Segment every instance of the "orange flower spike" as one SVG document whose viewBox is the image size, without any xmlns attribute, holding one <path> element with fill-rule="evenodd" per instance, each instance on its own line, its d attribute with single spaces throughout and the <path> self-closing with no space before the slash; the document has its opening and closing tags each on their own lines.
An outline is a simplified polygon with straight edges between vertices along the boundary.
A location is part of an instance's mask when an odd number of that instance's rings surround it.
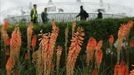
<svg viewBox="0 0 134 75">
<path fill-rule="evenodd" d="M 119 29 L 118 34 L 118 38 L 124 38 L 126 35 L 128 27 L 127 25 L 122 25 Z"/>
<path fill-rule="evenodd" d="M 121 60 L 120 65 L 120 67 L 121 73 L 119 74 L 124 75 L 128 75 L 128 66 L 129 65 L 125 64 L 124 60 Z"/>
<path fill-rule="evenodd" d="M 27 33 L 28 35 L 32 35 L 33 30 L 31 29 L 33 28 L 32 23 L 30 23 L 27 29 Z"/>
<path fill-rule="evenodd" d="M 97 50 L 96 55 L 96 62 L 98 65 L 101 64 L 103 56 L 102 50 Z"/>
<path fill-rule="evenodd" d="M 92 59 L 96 45 L 97 44 L 96 40 L 92 37 L 90 38 L 89 38 L 87 46 L 87 52 L 86 50 L 87 54 L 87 58 L 86 59 L 87 65 L 89 65 L 89 61 L 92 61 Z"/>
<path fill-rule="evenodd" d="M 125 65 L 125 73 L 123 74 L 128 75 L 129 75 L 128 66 L 129 65 Z"/>
<path fill-rule="evenodd" d="M 9 25 L 8 20 L 4 20 L 4 29 L 6 30 L 8 27 L 8 23 Z"/>
<path fill-rule="evenodd" d="M 123 59 L 120 64 L 121 75 L 125 75 L 125 65 Z"/>
<path fill-rule="evenodd" d="M 133 26 L 134 21 L 133 23 L 133 21 L 129 21 L 127 24 L 129 28 L 132 28 Z"/>
<path fill-rule="evenodd" d="M 2 26 L 0 31 L 1 33 L 1 39 L 3 40 L 4 44 L 4 46 L 7 46 L 7 39 L 9 38 L 7 32 L 8 25 L 8 21 L 6 20 L 4 20 L 4 22 L 3 26 Z"/>
<path fill-rule="evenodd" d="M 37 40 L 36 35 L 34 35 L 32 39 L 32 47 L 35 48 Z"/>
<path fill-rule="evenodd" d="M 102 48 L 103 41 L 101 39 L 98 43 L 96 49 L 97 47 L 97 51 L 98 50 Z"/>
<path fill-rule="evenodd" d="M 10 38 L 7 38 L 5 42 L 6 47 L 7 46 L 10 45 Z"/>
<path fill-rule="evenodd" d="M 83 38 L 84 34 L 83 36 L 84 33 L 82 28 L 78 27 L 77 30 L 77 32 L 73 34 L 71 41 L 71 46 L 69 48 L 68 57 L 67 55 L 66 69 L 66 75 L 73 75 L 75 65 L 77 57 L 81 49 L 81 45 L 82 45 L 84 39 Z"/>
<path fill-rule="evenodd" d="M 12 35 L 11 39 L 10 40 L 10 45 L 12 48 L 16 48 L 16 47 L 21 45 L 21 38 L 20 33 L 18 28 L 16 27 L 13 32 Z"/>
<path fill-rule="evenodd" d="M 32 27 L 33 29 L 32 23 L 30 22 L 27 28 L 27 46 L 29 50 L 30 48 L 32 36 L 32 31 L 33 33 Z"/>
<path fill-rule="evenodd" d="M 110 35 L 109 40 L 109 44 L 112 46 L 114 42 L 114 36 L 112 35 Z"/>
<path fill-rule="evenodd" d="M 62 47 L 58 45 L 57 50 L 57 56 L 56 69 L 57 69 L 56 72 L 57 70 L 57 75 L 59 74 L 59 66 L 61 57 L 62 51 Z"/>
<path fill-rule="evenodd" d="M 53 73 L 54 65 L 52 63 L 50 66 L 50 75 L 54 74 Z"/>
<path fill-rule="evenodd" d="M 7 75 L 10 75 L 12 68 L 12 64 L 11 63 L 10 56 L 7 61 L 6 67 Z"/>
<path fill-rule="evenodd" d="M 62 51 L 62 47 L 58 45 L 57 51 L 57 55 L 61 55 Z"/>
<path fill-rule="evenodd" d="M 88 43 L 87 47 L 91 47 L 95 48 L 97 43 L 96 40 L 97 39 L 95 39 L 92 37 L 91 37 L 88 42 Z"/>
<path fill-rule="evenodd" d="M 116 64 L 114 70 L 114 75 L 121 75 L 120 72 L 121 74 L 121 69 L 119 64 Z"/>
<path fill-rule="evenodd" d="M 11 62 L 13 66 L 18 62 L 19 58 L 20 51 L 21 43 L 21 34 L 19 28 L 20 27 L 15 27 L 14 32 L 13 30 L 12 35 L 10 41 L 10 56 Z"/>
</svg>

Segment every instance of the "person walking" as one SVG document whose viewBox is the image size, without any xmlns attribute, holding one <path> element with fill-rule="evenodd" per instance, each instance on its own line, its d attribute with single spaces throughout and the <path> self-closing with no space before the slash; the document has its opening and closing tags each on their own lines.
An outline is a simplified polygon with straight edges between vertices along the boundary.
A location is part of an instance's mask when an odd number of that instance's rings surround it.
<svg viewBox="0 0 134 75">
<path fill-rule="evenodd" d="M 44 10 L 41 14 L 42 22 L 45 23 L 48 21 L 48 17 L 46 16 L 48 16 L 47 12 L 47 8 L 44 8 Z"/>
<path fill-rule="evenodd" d="M 75 17 L 79 17 L 80 15 L 80 20 L 86 20 L 89 16 L 87 12 L 83 9 L 83 6 L 80 6 L 80 13 Z"/>
<path fill-rule="evenodd" d="M 35 3 L 33 6 L 33 10 L 32 8 L 30 15 L 31 17 L 31 21 L 34 23 L 37 23 L 38 14 L 37 13 L 37 5 Z"/>
<path fill-rule="evenodd" d="M 102 14 L 101 10 L 98 10 L 97 19 L 102 19 L 103 18 L 103 14 Z"/>
</svg>

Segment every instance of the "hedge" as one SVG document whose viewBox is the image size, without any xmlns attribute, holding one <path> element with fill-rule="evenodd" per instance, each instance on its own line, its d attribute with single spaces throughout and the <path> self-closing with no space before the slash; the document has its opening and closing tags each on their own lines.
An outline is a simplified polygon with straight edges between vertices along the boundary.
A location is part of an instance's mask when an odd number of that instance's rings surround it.
<svg viewBox="0 0 134 75">
<path fill-rule="evenodd" d="M 90 37 L 94 37 L 97 41 L 102 40 L 105 42 L 103 43 L 105 47 L 105 49 L 109 47 L 108 42 L 109 35 L 113 34 L 116 40 L 117 38 L 117 36 L 118 30 L 121 25 L 122 24 L 126 23 L 131 20 L 134 21 L 134 18 L 123 18 L 119 19 L 115 18 L 116 19 L 110 18 L 106 19 L 98 19 L 87 21 L 80 21 L 76 22 L 78 28 L 78 26 L 81 26 L 83 28 L 85 33 L 83 45 L 82 44 L 82 49 L 80 55 L 81 55 L 85 54 L 86 46 L 87 42 L 89 38 Z M 70 41 L 72 34 L 72 23 L 70 22 L 57 22 L 59 23 L 55 23 L 58 25 L 59 29 L 60 29 L 58 38 L 56 42 L 56 45 L 62 45 L 63 49 L 64 48 L 65 40 L 65 32 L 64 34 L 66 26 L 68 25 L 69 29 L 69 36 L 68 41 L 69 39 L 68 46 L 70 46 Z M 27 42 L 26 44 L 27 40 L 26 34 L 27 26 L 29 24 L 21 22 L 20 21 L 19 25 L 22 37 L 22 40 L 21 55 L 19 56 L 24 55 L 24 54 L 27 50 Z M 39 35 L 37 34 L 39 34 L 41 29 L 43 30 L 43 33 L 46 33 L 51 31 L 51 26 L 50 24 L 52 23 L 48 23 L 46 24 L 34 24 L 33 27 L 33 34 Z M 9 36 L 10 38 L 11 36 L 11 34 L 13 30 L 15 25 L 10 24 L 8 30 L 7 29 Z M 130 37 L 129 35 L 130 39 L 134 34 L 134 29 L 133 27 L 130 33 Z M 60 62 L 65 62 L 64 56 L 65 57 L 63 53 L 63 56 L 61 60 L 62 61 Z M 36 49 L 37 51 L 39 44 L 39 40 L 37 43 Z M 77 60 L 78 64 L 81 64 L 80 60 Z M 63 66 L 65 65 L 62 63 L 62 67 Z M 1 53 L 2 53 L 2 49 L 0 52 Z M 40 38 L 38 37 L 37 37 L 38 39 Z M 1 56 L 0 58 L 1 60 Z"/>
<path fill-rule="evenodd" d="M 99 19 L 87 21 L 79 21 L 75 23 L 77 23 L 77 27 L 79 26 L 83 27 L 84 30 L 86 35 L 85 38 L 85 42 L 83 43 L 87 43 L 86 42 L 91 36 L 97 39 L 98 40 L 104 40 L 104 41 L 108 39 L 110 34 L 113 34 L 116 39 L 117 37 L 118 30 L 120 26 L 120 25 L 126 23 L 131 20 L 134 21 L 134 18 L 127 18 L 115 19 L 109 18 L 107 19 Z M 60 29 L 59 35 L 57 40 L 57 44 L 61 44 L 61 45 L 66 41 L 64 40 L 65 34 L 64 36 L 65 29 L 68 24 L 69 28 L 69 41 L 71 38 L 71 31 L 72 33 L 71 29 L 72 23 L 70 22 L 64 23 L 66 22 L 59 22 L 61 23 L 57 23 L 57 24 Z M 48 24 L 34 24 L 33 29 L 34 33 L 33 31 L 33 34 L 39 34 L 40 30 L 42 29 L 44 33 L 50 32 L 51 30 L 51 23 L 46 23 Z M 26 38 L 26 29 L 28 24 L 26 23 L 20 22 L 19 24 L 22 36 L 22 38 L 23 42 L 26 42 L 27 41 Z M 9 25 L 9 26 L 8 30 L 7 30 L 10 37 L 11 37 L 11 34 L 14 28 L 15 24 L 13 25 Z M 134 33 L 134 29 L 132 29 L 130 34 L 130 38 Z M 22 48 L 23 46 L 26 47 L 26 43 L 24 43 L 22 44 Z"/>
</svg>

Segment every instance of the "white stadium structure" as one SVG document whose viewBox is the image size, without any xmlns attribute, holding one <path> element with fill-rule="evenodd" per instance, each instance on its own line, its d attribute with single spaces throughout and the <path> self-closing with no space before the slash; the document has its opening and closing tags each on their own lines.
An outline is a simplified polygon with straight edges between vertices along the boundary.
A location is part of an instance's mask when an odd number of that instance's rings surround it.
<svg viewBox="0 0 134 75">
<path fill-rule="evenodd" d="M 49 0 L 48 3 L 38 3 L 37 5 L 38 17 L 38 21 L 41 21 L 40 13 L 41 15 L 41 12 L 45 9 L 43 8 L 48 8 L 48 17 L 50 20 L 51 22 L 51 20 L 62 21 L 68 21 L 79 20 L 79 18 L 75 19 L 77 18 L 75 16 L 79 13 L 80 9 L 80 7 L 82 4 L 84 8 L 89 14 L 89 18 L 87 19 L 95 19 L 97 16 L 97 10 L 99 9 L 103 10 L 103 17 L 106 18 L 118 18 L 127 17 L 129 12 L 131 12 L 131 9 L 125 6 L 124 6 L 113 4 L 103 2 L 103 0 L 101 0 L 97 3 L 93 2 L 84 2 L 81 0 L 77 0 L 74 2 L 54 2 L 51 0 Z M 28 6 L 27 6 L 11 8 L 7 10 L 5 10 L 1 12 L 0 13 L 1 15 L 5 15 L 6 13 L 6 16 L 3 16 L 7 18 L 11 23 L 15 23 L 20 21 L 24 21 L 29 22 L 30 20 L 30 10 L 32 9 L 32 5 L 34 4 L 30 3 L 29 4 Z"/>
</svg>

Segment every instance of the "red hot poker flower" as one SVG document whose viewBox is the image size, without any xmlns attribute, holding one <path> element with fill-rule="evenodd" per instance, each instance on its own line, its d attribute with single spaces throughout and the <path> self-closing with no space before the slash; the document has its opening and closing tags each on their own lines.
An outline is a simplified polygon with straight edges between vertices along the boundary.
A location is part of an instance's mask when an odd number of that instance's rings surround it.
<svg viewBox="0 0 134 75">
<path fill-rule="evenodd" d="M 129 28 L 132 28 L 133 26 L 134 21 L 133 23 L 133 21 L 129 21 L 127 24 Z"/>
<path fill-rule="evenodd" d="M 116 64 L 114 70 L 114 75 L 121 75 L 121 69 L 119 64 Z"/>
<path fill-rule="evenodd" d="M 35 48 L 37 40 L 36 35 L 34 35 L 32 39 L 32 47 Z"/>
<path fill-rule="evenodd" d="M 102 50 L 97 50 L 96 53 L 96 62 L 98 65 L 101 64 L 103 56 Z"/>
<path fill-rule="evenodd" d="M 128 66 L 126 65 L 125 64 L 123 60 L 122 60 L 120 64 L 116 64 L 114 70 L 114 75 L 128 75 Z"/>
<path fill-rule="evenodd" d="M 89 65 L 89 61 L 92 61 L 92 59 L 96 45 L 97 41 L 96 43 L 96 38 L 95 40 L 92 36 L 91 38 L 89 38 L 87 46 L 87 52 L 86 50 L 87 54 L 87 58 L 86 59 L 87 65 Z"/>
<path fill-rule="evenodd" d="M 100 40 L 97 45 L 97 50 L 101 49 L 102 47 L 103 42 L 104 41 Z"/>
<path fill-rule="evenodd" d="M 10 58 L 10 56 L 7 61 L 6 68 L 7 71 L 11 71 L 12 70 L 12 66 Z"/>
<path fill-rule="evenodd" d="M 120 64 L 121 74 L 122 75 L 128 75 L 128 66 L 124 64 L 126 63 L 122 60 Z"/>
<path fill-rule="evenodd" d="M 9 25 L 8 20 L 4 20 L 4 29 L 7 29 L 8 27 L 8 23 Z"/>
<path fill-rule="evenodd" d="M 118 38 L 124 38 L 127 34 L 127 30 L 130 28 L 126 25 L 123 25 L 119 28 L 118 33 Z"/>
<path fill-rule="evenodd" d="M 96 46 L 96 40 L 92 37 L 91 37 L 88 42 L 88 45 L 86 46 L 91 47 L 95 48 Z"/>
<path fill-rule="evenodd" d="M 7 38 L 5 42 L 6 47 L 7 46 L 10 45 L 10 38 Z"/>
<path fill-rule="evenodd" d="M 125 65 L 123 59 L 120 64 L 121 74 L 121 75 L 125 75 Z"/>
</svg>

